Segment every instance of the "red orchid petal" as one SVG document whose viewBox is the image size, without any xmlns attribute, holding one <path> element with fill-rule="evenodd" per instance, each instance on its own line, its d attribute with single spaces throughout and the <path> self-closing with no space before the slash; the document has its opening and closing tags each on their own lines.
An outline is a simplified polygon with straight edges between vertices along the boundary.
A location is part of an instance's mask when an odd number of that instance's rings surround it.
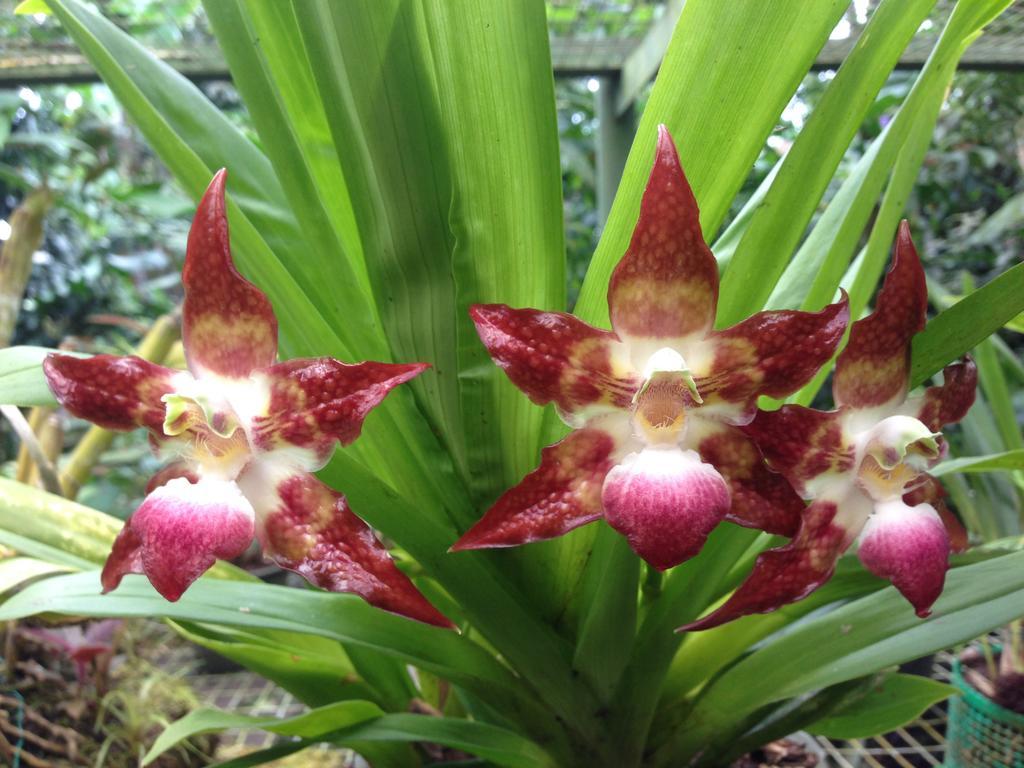
<svg viewBox="0 0 1024 768">
<path fill-rule="evenodd" d="M 270 303 L 262 291 L 239 274 L 234 265 L 230 251 L 225 199 L 226 170 L 222 169 L 214 177 L 200 202 L 189 233 L 182 279 L 185 290 L 183 310 L 183 345 L 190 370 L 197 375 L 212 374 L 232 378 L 246 377 L 253 369 L 272 365 L 277 355 L 277 322 Z"/>
<path fill-rule="evenodd" d="M 190 585 L 219 559 L 232 559 L 245 551 L 254 537 L 254 511 L 234 483 L 207 479 L 195 484 L 178 477 L 150 493 L 119 534 L 100 578 L 105 592 L 116 589 L 125 573 L 145 573 L 156 590 L 169 601 L 176 601 Z"/>
<path fill-rule="evenodd" d="M 696 200 L 683 172 L 672 138 L 664 126 L 660 126 L 653 168 L 641 202 L 639 217 L 628 249 L 614 271 L 609 284 L 608 300 L 612 326 L 620 337 L 674 339 L 710 330 L 714 321 L 717 303 L 719 278 L 717 264 L 703 237 Z"/>
<path fill-rule="evenodd" d="M 726 519 L 736 524 L 790 537 L 796 534 L 805 506 L 803 501 L 783 475 L 768 468 L 759 449 L 741 430 L 735 427 L 706 420 L 691 425 L 690 438 L 696 442 L 698 452 L 703 460 L 714 466 L 729 484 L 732 502 Z"/>
<path fill-rule="evenodd" d="M 49 387 L 58 401 L 72 414 L 108 429 L 126 431 L 142 426 L 162 435 L 165 407 L 160 398 L 173 390 L 172 379 L 181 372 L 154 364 L 134 356 L 123 357 L 107 355 L 99 355 L 89 358 L 79 358 L 58 354 L 51 354 L 44 360 L 43 369 Z"/>
<path fill-rule="evenodd" d="M 253 445 L 259 450 L 267 451 L 286 446 L 297 446 L 313 449 L 321 460 L 326 459 L 336 440 L 347 446 L 358 437 L 365 417 L 394 387 L 413 378 L 427 368 L 427 364 L 396 364 L 373 362 L 347 364 L 327 357 L 312 359 L 295 359 L 273 365 L 256 373 L 254 379 L 269 389 L 269 403 L 266 415 L 255 417 L 252 430 Z"/>
<path fill-rule="evenodd" d="M 963 524 L 955 514 L 950 510 L 945 502 L 946 492 L 940 481 L 929 475 L 923 475 L 923 481 L 918 486 L 903 496 L 904 503 L 912 507 L 922 504 L 928 504 L 938 513 L 949 538 L 952 553 L 959 554 L 969 550 L 969 535 Z"/>
<path fill-rule="evenodd" d="M 586 406 L 603 404 L 617 408 L 628 408 L 640 381 L 630 365 L 621 343 L 613 333 L 593 327 L 569 314 L 528 309 L 514 309 L 502 304 L 472 305 L 470 312 L 480 338 L 497 364 L 504 370 L 512 382 L 540 406 L 552 402 L 565 413 L 572 413 Z"/>
<path fill-rule="evenodd" d="M 749 614 L 770 612 L 782 606 L 804 598 L 827 581 L 833 573 L 836 562 L 849 543 L 851 534 L 833 522 L 838 510 L 836 503 L 831 501 L 816 501 L 806 509 L 799 532 L 792 541 L 781 547 L 764 551 L 757 558 L 751 574 L 723 605 L 703 618 L 681 627 L 676 631 L 700 631 L 712 628 Z"/>
<path fill-rule="evenodd" d="M 833 384 L 835 405 L 865 408 L 904 400 L 908 386 L 911 338 L 925 327 L 927 307 L 927 293 L 923 269 L 911 238 L 909 226 L 904 220 L 899 228 L 891 267 L 886 275 L 872 314 L 852 324 L 848 345 L 838 358 Z"/>
<path fill-rule="evenodd" d="M 649 448 L 628 457 L 609 472 L 603 486 L 602 499 L 607 522 L 627 539 L 632 549 L 648 563 L 659 570 L 670 568 L 698 554 L 712 530 L 721 522 L 729 508 L 730 500 L 729 488 L 719 473 L 692 451 L 683 451 L 673 446 Z"/>
<path fill-rule="evenodd" d="M 158 488 L 177 478 L 184 478 L 191 483 L 197 483 L 199 480 L 199 476 L 193 465 L 185 461 L 174 461 L 156 472 L 150 479 L 146 485 L 145 492 L 148 495 Z"/>
<path fill-rule="evenodd" d="M 940 431 L 945 425 L 958 422 L 965 416 L 975 400 L 977 381 L 977 368 L 972 359 L 966 357 L 962 360 L 949 365 L 943 371 L 943 385 L 929 387 L 921 398 L 916 417 L 933 431 Z"/>
<path fill-rule="evenodd" d="M 950 550 L 950 542 L 944 526 L 935 510 L 925 503 L 911 508 L 901 501 L 878 505 L 865 528 L 860 542 L 858 554 L 865 567 L 879 577 L 889 579 L 913 606 L 918 616 L 923 618 L 929 615 L 931 607 L 942 591 Z"/>
<path fill-rule="evenodd" d="M 707 340 L 715 352 L 707 375 L 696 377 L 697 388 L 708 406 L 717 400 L 736 403 L 754 402 L 759 394 L 782 399 L 806 384 L 833 355 L 844 334 L 849 318 L 848 300 L 844 292 L 842 300 L 816 313 L 786 310 L 761 312 L 728 329 L 710 334 Z"/>
<path fill-rule="evenodd" d="M 814 477 L 831 472 L 843 472 L 852 468 L 854 459 L 853 448 L 844 436 L 840 411 L 820 411 L 797 405 L 786 405 L 775 411 L 759 411 L 751 423 L 741 428 L 760 449 L 771 467 L 785 476 L 797 491 L 806 498 L 811 495 L 807 485 Z"/>
<path fill-rule="evenodd" d="M 260 494 L 259 535 L 265 552 L 283 567 L 298 573 L 314 585 L 330 591 L 357 594 L 373 606 L 426 623 L 446 628 L 454 626 L 427 601 L 406 575 L 397 568 L 389 553 L 366 524 L 351 511 L 344 496 L 327 487 L 310 474 L 299 473 L 280 476 L 274 488 Z M 251 478 L 239 480 L 248 492 Z"/>
<path fill-rule="evenodd" d="M 504 493 L 485 515 L 452 546 L 451 551 L 506 547 L 557 537 L 602 517 L 601 492 L 602 484 L 614 463 L 615 439 L 610 433 L 594 428 L 584 428 L 571 433 L 561 441 L 544 449 L 539 467 L 530 473 L 516 486 Z"/>
</svg>

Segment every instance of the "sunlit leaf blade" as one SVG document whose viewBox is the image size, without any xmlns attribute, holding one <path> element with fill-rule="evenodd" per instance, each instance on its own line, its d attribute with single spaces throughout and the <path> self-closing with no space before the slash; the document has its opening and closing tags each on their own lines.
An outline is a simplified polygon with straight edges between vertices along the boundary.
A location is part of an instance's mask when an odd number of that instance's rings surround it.
<svg viewBox="0 0 1024 768">
<path fill-rule="evenodd" d="M 990 455 L 962 457 L 944 461 L 928 471 L 935 476 L 941 476 L 954 473 L 973 473 L 1020 470 L 1024 470 L 1024 450 L 1018 449 Z"/>
<path fill-rule="evenodd" d="M 488 724 L 424 715 L 387 715 L 370 702 L 350 701 L 322 707 L 292 718 L 280 719 L 241 715 L 209 709 L 198 710 L 175 722 L 162 733 L 145 757 L 143 764 L 148 765 L 158 756 L 180 741 L 195 734 L 232 728 L 259 728 L 284 736 L 297 737 L 309 742 L 328 741 L 350 745 L 363 741 L 411 742 L 424 741 L 436 743 L 466 751 L 500 766 L 511 768 L 555 768 L 551 757 L 535 744 L 511 732 Z"/>
<path fill-rule="evenodd" d="M 723 327 L 730 326 L 763 307 L 803 233 L 818 203 L 872 101 L 898 60 L 903 50 L 934 6 L 934 0 L 887 0 L 875 7 L 868 24 L 784 158 L 775 180 L 736 248 L 721 285 L 723 297 L 719 307 L 718 324 Z"/>
<path fill-rule="evenodd" d="M 951 307 L 930 320 L 924 331 L 914 338 L 911 384 L 919 384 L 951 362 L 964 354 L 1004 325 L 1009 320 L 1024 310 L 1024 263 L 1011 268 Z"/>
<path fill-rule="evenodd" d="M 47 355 L 57 350 L 42 347 L 22 346 L 0 349 L 0 403 L 21 406 L 33 406 L 56 405 L 56 401 L 48 388 L 42 369 L 42 362 Z"/>
</svg>

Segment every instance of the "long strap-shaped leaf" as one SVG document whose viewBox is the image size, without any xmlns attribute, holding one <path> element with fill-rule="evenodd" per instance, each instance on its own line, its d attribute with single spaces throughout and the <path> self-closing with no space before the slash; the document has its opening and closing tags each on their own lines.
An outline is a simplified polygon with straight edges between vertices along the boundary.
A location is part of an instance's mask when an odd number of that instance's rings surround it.
<svg viewBox="0 0 1024 768">
<path fill-rule="evenodd" d="M 197 734 L 235 728 L 263 729 L 281 735 L 303 739 L 296 746 L 301 749 L 319 741 L 329 741 L 355 746 L 362 742 L 407 742 L 428 741 L 467 751 L 497 765 L 512 768 L 555 768 L 552 758 L 535 744 L 510 731 L 482 723 L 431 716 L 402 714 L 386 715 L 370 701 L 350 701 L 325 706 L 292 718 L 280 719 L 242 715 L 210 709 L 195 710 L 169 726 L 158 738 L 143 760 L 143 765 L 149 765 L 159 756 L 179 742 Z"/>
<path fill-rule="evenodd" d="M 763 307 L 798 242 L 873 99 L 896 64 L 902 52 L 934 5 L 934 0 L 887 0 L 874 9 L 871 19 L 782 162 L 782 166 L 763 203 L 753 217 L 736 249 L 722 282 L 718 324 L 723 327 L 730 326 Z"/>
<path fill-rule="evenodd" d="M 837 192 L 787 268 L 767 303 L 771 307 L 818 307 L 831 300 L 855 251 L 861 235 L 903 145 L 913 133 L 931 136 L 948 85 L 963 51 L 985 25 L 1008 5 L 1007 0 L 987 0 L 986 2 L 958 4 L 950 16 L 936 45 L 895 118 L 875 140 Z"/>
<path fill-rule="evenodd" d="M 1024 553 L 1017 552 L 951 571 L 932 617 L 921 621 L 896 590 L 891 587 L 804 623 L 746 657 L 715 680 L 698 702 L 691 724 L 665 752 L 661 765 L 678 764 L 714 740 L 734 735 L 733 726 L 764 705 L 861 676 L 963 642 L 1018 617 L 1024 601 Z"/>
<path fill-rule="evenodd" d="M 178 620 L 231 626 L 264 628 L 309 633 L 382 651 L 433 672 L 510 708 L 510 714 L 540 716 L 537 705 L 522 697 L 522 689 L 516 678 L 484 649 L 455 632 L 427 626 L 370 607 L 357 597 L 268 585 L 201 579 L 175 604 L 162 599 L 142 577 L 128 577 L 117 591 L 102 596 L 97 571 L 53 578 L 31 585 L 0 606 L 0 621 L 48 612 L 87 616 L 162 616 Z"/>
<path fill-rule="evenodd" d="M 848 4 L 840 0 L 809 3 L 793 0 L 768 3 L 746 0 L 724 3 L 713 0 L 689 0 L 684 7 L 638 129 L 609 217 L 577 302 L 576 313 L 588 321 L 601 323 L 608 320 L 605 293 L 611 271 L 625 250 L 637 217 L 641 195 L 649 173 L 659 123 L 666 124 L 676 140 L 681 159 L 700 206 L 702 227 L 707 238 L 716 232 L 777 119 Z"/>
</svg>

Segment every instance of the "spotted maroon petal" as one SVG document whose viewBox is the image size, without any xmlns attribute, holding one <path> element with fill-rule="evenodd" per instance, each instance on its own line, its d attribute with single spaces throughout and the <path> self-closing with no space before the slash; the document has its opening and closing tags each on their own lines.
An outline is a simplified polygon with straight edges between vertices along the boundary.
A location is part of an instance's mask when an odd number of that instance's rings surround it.
<svg viewBox="0 0 1024 768">
<path fill-rule="evenodd" d="M 157 591 L 169 601 L 176 601 L 190 585 L 219 559 L 232 559 L 246 550 L 254 536 L 254 510 L 233 482 L 205 479 L 195 484 L 181 477 L 169 481 L 149 494 L 118 535 L 101 575 L 104 593 L 115 589 L 126 573 L 144 573 Z"/>
<path fill-rule="evenodd" d="M 623 346 L 614 333 L 595 328 L 569 314 L 528 309 L 516 309 L 500 304 L 471 306 L 470 313 L 482 341 L 495 361 L 506 373 L 512 382 L 536 403 L 542 405 L 552 402 L 565 413 L 573 413 L 587 406 L 607 405 L 616 408 L 628 408 L 640 381 L 628 361 Z"/>
<path fill-rule="evenodd" d="M 833 384 L 835 405 L 865 408 L 904 400 L 909 383 L 910 339 L 925 327 L 927 307 L 927 292 L 924 272 L 911 238 L 909 225 L 903 220 L 898 231 L 892 265 L 885 277 L 882 288 L 877 297 L 874 310 L 869 316 L 852 324 L 848 345 L 838 358 Z"/>
<path fill-rule="evenodd" d="M 387 550 L 367 525 L 351 511 L 344 496 L 327 487 L 310 474 L 300 473 L 260 478 L 247 471 L 239 481 L 258 508 L 258 531 L 265 553 L 284 568 L 294 571 L 316 586 L 330 591 L 357 594 L 373 606 L 423 622 L 447 628 L 453 626 L 416 588 L 408 577 L 398 569 Z"/>
<path fill-rule="evenodd" d="M 811 380 L 820 368 L 830 360 L 843 336 L 849 317 L 848 300 L 844 292 L 842 300 L 816 313 L 786 310 L 761 312 L 728 329 L 711 333 L 706 341 L 714 351 L 707 374 L 696 378 L 697 387 L 707 406 L 718 401 L 752 404 L 760 394 L 779 399 L 789 395 Z"/>
<path fill-rule="evenodd" d="M 929 387 L 916 404 L 917 408 L 916 417 L 933 431 L 940 431 L 945 425 L 958 422 L 965 416 L 975 400 L 977 381 L 977 368 L 972 359 L 966 357 L 960 361 L 949 365 L 943 371 L 943 385 Z"/>
<path fill-rule="evenodd" d="M 712 328 L 716 311 L 719 281 L 717 264 L 703 237 L 696 200 L 683 172 L 675 146 L 666 128 L 660 125 L 653 168 L 642 198 L 639 217 L 628 249 L 614 271 L 609 284 L 608 300 L 612 326 L 621 338 L 676 339 L 695 333 L 703 334 Z"/>
<path fill-rule="evenodd" d="M 602 499 L 607 522 L 627 539 L 632 549 L 648 563 L 659 570 L 670 568 L 696 555 L 713 529 L 724 519 L 730 504 L 729 486 L 711 464 L 703 463 L 695 452 L 660 446 L 648 448 L 627 457 L 608 472 L 603 488 Z"/>
<path fill-rule="evenodd" d="M 811 496 L 808 482 L 821 475 L 832 472 L 845 472 L 852 468 L 854 460 L 854 450 L 844 435 L 842 417 L 840 411 L 820 411 L 797 405 L 786 405 L 775 411 L 759 411 L 753 421 L 742 429 L 760 449 L 771 467 L 785 476 L 797 491 L 805 497 Z"/>
<path fill-rule="evenodd" d="M 879 577 L 889 579 L 913 606 L 918 616 L 924 618 L 930 614 L 931 607 L 942 591 L 950 552 L 950 541 L 939 515 L 927 503 L 911 507 L 899 500 L 877 505 L 862 534 L 858 552 L 861 561 L 867 569 Z"/>
<path fill-rule="evenodd" d="M 395 364 L 375 362 L 348 364 L 327 357 L 312 359 L 295 359 L 279 363 L 257 372 L 253 376 L 256 386 L 265 386 L 269 391 L 269 404 L 265 415 L 256 417 L 251 430 L 254 446 L 262 452 L 288 446 L 298 446 L 311 449 L 324 461 L 337 440 L 346 446 L 359 436 L 364 418 L 394 387 L 413 378 L 427 368 L 427 364 Z"/>
<path fill-rule="evenodd" d="M 769 469 L 759 449 L 739 428 L 702 419 L 691 426 L 690 438 L 696 440 L 697 450 L 703 460 L 714 466 L 729 485 L 732 502 L 725 519 L 737 524 L 789 537 L 796 535 L 805 505 L 803 501 L 783 475 Z"/>
<path fill-rule="evenodd" d="M 967 530 L 954 512 L 950 510 L 945 501 L 947 493 L 939 480 L 929 475 L 923 475 L 917 487 L 903 495 L 903 502 L 911 507 L 922 504 L 928 504 L 937 512 L 949 538 L 951 551 L 957 554 L 965 552 L 969 547 L 969 536 Z"/>
<path fill-rule="evenodd" d="M 277 322 L 270 303 L 262 291 L 239 274 L 231 257 L 225 202 L 226 170 L 222 169 L 214 177 L 200 202 L 189 233 L 182 279 L 185 290 L 183 310 L 183 345 L 190 370 L 197 375 L 210 374 L 233 378 L 245 377 L 254 369 L 271 365 L 277 355 Z"/>
<path fill-rule="evenodd" d="M 557 537 L 602 516 L 601 494 L 602 484 L 614 463 L 613 455 L 617 442 L 609 432 L 594 428 L 585 428 L 573 432 L 561 441 L 543 450 L 540 466 L 529 474 L 517 485 L 503 494 L 484 516 L 453 545 L 452 551 L 513 546 Z"/>
<path fill-rule="evenodd" d="M 80 358 L 52 353 L 44 360 L 43 369 L 48 385 L 58 402 L 75 416 L 111 430 L 129 430 L 142 426 L 162 435 L 165 407 L 160 397 L 173 391 L 172 379 L 181 372 L 163 367 L 134 356 L 123 357 L 107 355 L 99 355 L 89 358 Z"/>
<path fill-rule="evenodd" d="M 699 631 L 713 628 L 749 614 L 771 612 L 782 606 L 804 598 L 826 582 L 831 577 L 838 559 L 849 543 L 850 533 L 835 522 L 838 507 L 834 501 L 816 501 L 806 509 L 799 532 L 792 541 L 781 547 L 764 551 L 757 558 L 751 574 L 723 605 L 703 618 L 681 627 L 676 631 Z"/>
</svg>

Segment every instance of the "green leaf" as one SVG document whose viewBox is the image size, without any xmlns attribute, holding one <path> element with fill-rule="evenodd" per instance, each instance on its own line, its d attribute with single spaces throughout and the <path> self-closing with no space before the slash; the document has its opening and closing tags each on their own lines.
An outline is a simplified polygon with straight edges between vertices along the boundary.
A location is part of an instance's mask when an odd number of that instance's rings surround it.
<svg viewBox="0 0 1024 768">
<path fill-rule="evenodd" d="M 59 350 L 30 346 L 15 346 L 0 350 L 0 403 L 19 406 L 56 406 L 56 401 L 48 388 L 42 368 L 42 363 L 46 356 Z M 87 357 L 87 355 L 73 354 L 77 357 Z"/>
<path fill-rule="evenodd" d="M 1018 449 L 982 456 L 963 457 L 944 461 L 929 470 L 930 474 L 937 477 L 954 473 L 975 473 L 1020 470 L 1024 470 L 1024 449 Z"/>
<path fill-rule="evenodd" d="M 252 716 L 206 708 L 195 710 L 168 726 L 157 738 L 143 759 L 142 766 L 150 765 L 159 756 L 180 742 L 192 736 L 234 728 L 267 730 L 276 734 L 293 737 L 308 737 L 319 736 L 361 722 L 382 716 L 383 711 L 372 702 L 364 701 L 346 701 L 324 706 L 295 717 L 283 719 Z"/>
<path fill-rule="evenodd" d="M 916 719 L 934 704 L 957 693 L 955 687 L 922 676 L 906 674 L 892 674 L 861 696 L 826 717 L 805 727 L 808 732 L 834 739 L 848 740 L 865 738 L 894 730 Z"/>
<path fill-rule="evenodd" d="M 293 718 L 283 720 L 242 715 L 208 709 L 198 710 L 175 722 L 162 733 L 143 760 L 143 765 L 147 765 L 176 743 L 195 734 L 234 728 L 250 728 L 266 730 L 281 735 L 302 738 L 310 744 L 320 741 L 329 741 L 354 746 L 362 742 L 409 742 L 428 741 L 463 750 L 499 765 L 511 768 L 554 768 L 555 764 L 547 754 L 535 744 L 507 730 L 483 723 L 431 716 L 402 714 L 384 715 L 381 710 L 370 702 L 350 701 L 326 706 Z"/>
<path fill-rule="evenodd" d="M 56 564 L 31 557 L 7 557 L 0 560 L 0 594 L 3 594 L 27 582 L 37 578 L 67 571 L 67 566 Z"/>
<path fill-rule="evenodd" d="M 859 128 L 877 93 L 894 67 L 904 49 L 935 4 L 935 0 L 886 0 L 875 9 L 866 27 L 783 160 L 778 175 L 740 240 L 722 282 L 718 321 L 719 326 L 730 326 L 763 307 L 803 233 L 849 144 Z"/>
<path fill-rule="evenodd" d="M 924 331 L 914 337 L 912 349 L 911 385 L 916 386 L 940 370 L 947 364 L 957 359 L 1000 328 L 1012 318 L 1024 310 L 1024 265 L 1019 263 L 930 320 Z"/>
<path fill-rule="evenodd" d="M 46 0 L 23 0 L 14 8 L 14 14 L 19 15 L 50 14 L 50 10 Z"/>
<path fill-rule="evenodd" d="M 878 196 L 885 185 L 900 151 L 910 135 L 931 137 L 948 86 L 962 52 L 982 27 L 1007 4 L 1004 0 L 994 2 L 959 4 L 949 19 L 938 42 L 896 116 L 875 140 L 833 197 L 821 217 L 788 266 L 768 302 L 771 308 L 817 308 L 832 299 L 875 207 Z"/>
<path fill-rule="evenodd" d="M 249 583 L 200 578 L 175 604 L 165 601 L 142 577 L 128 576 L 116 591 L 102 596 L 97 571 L 54 578 L 31 585 L 0 606 L 0 620 L 24 617 L 44 612 L 84 616 L 157 616 L 188 622 L 308 633 L 377 650 L 433 672 L 486 698 L 513 720 L 530 724 L 537 718 L 547 717 L 536 702 L 525 696 L 518 681 L 484 649 L 455 632 L 426 625 L 373 608 L 356 596 Z"/>
<path fill-rule="evenodd" d="M 690 756 L 719 734 L 730 734 L 734 724 L 766 705 L 862 676 L 966 641 L 1018 617 L 1024 600 L 1024 552 L 1015 552 L 951 570 L 947 576 L 945 588 L 928 620 L 918 619 L 907 602 L 892 586 L 824 614 L 805 620 L 770 639 L 718 676 L 698 700 L 691 720 L 693 727 L 676 736 L 675 756 Z"/>
<path fill-rule="evenodd" d="M 682 163 L 700 206 L 703 231 L 708 238 L 716 232 L 777 119 L 848 5 L 839 0 L 810 3 L 723 3 L 716 0 L 688 0 L 683 9 L 642 118 L 602 237 L 589 269 L 575 311 L 588 322 L 607 323 L 605 295 L 611 271 L 625 251 L 637 217 L 641 195 L 650 171 L 658 123 L 665 123 L 676 139 Z"/>
</svg>

